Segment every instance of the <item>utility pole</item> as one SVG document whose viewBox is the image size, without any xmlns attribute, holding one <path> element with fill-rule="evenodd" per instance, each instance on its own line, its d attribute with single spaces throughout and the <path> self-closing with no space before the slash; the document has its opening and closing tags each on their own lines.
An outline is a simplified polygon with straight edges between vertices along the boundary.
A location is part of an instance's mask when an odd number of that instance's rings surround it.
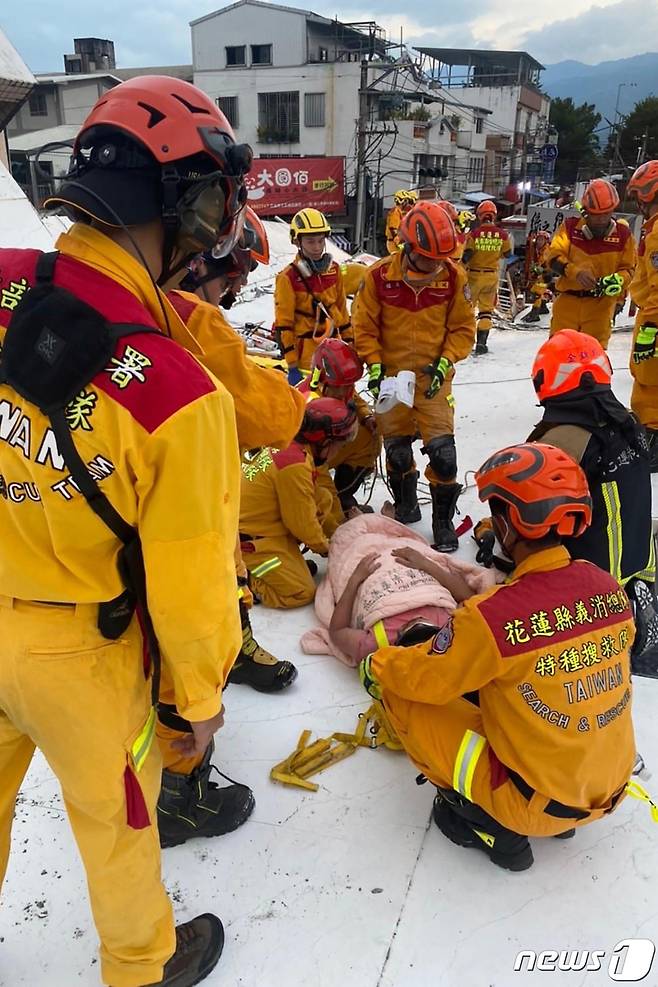
<svg viewBox="0 0 658 987">
<path fill-rule="evenodd" d="M 382 181 L 381 168 L 381 162 L 382 156 L 380 151 L 378 155 L 377 177 L 374 192 L 373 212 L 371 238 L 371 252 L 376 255 L 377 247 L 377 227 L 379 218 L 378 211 L 379 198 L 381 190 L 380 186 Z"/>
<path fill-rule="evenodd" d="M 359 110 L 357 138 L 357 196 L 354 240 L 357 248 L 362 250 L 365 224 L 366 180 L 366 142 L 368 122 L 368 61 L 364 58 L 361 62 L 359 97 Z"/>
</svg>

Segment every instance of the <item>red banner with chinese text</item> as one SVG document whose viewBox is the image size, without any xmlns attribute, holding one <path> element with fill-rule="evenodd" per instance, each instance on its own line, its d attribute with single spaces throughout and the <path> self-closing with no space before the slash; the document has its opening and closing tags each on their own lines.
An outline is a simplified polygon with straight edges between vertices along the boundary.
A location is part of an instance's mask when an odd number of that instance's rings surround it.
<svg viewBox="0 0 658 987">
<path fill-rule="evenodd" d="M 344 157 L 321 157 L 283 158 L 254 158 L 251 170 L 246 177 L 248 192 L 248 203 L 257 214 L 264 216 L 291 215 L 303 208 L 314 207 L 328 214 L 345 212 Z"/>
</svg>

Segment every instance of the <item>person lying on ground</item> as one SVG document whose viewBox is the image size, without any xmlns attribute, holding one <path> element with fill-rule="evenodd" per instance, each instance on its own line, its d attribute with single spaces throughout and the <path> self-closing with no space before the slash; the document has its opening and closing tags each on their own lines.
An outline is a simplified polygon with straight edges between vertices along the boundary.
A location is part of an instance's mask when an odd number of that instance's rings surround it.
<svg viewBox="0 0 658 987">
<path fill-rule="evenodd" d="M 379 647 L 391 643 L 398 644 L 405 633 L 419 623 L 430 624 L 439 629 L 445 625 L 450 617 L 451 611 L 447 606 L 429 605 L 410 609 L 386 618 L 368 629 L 358 629 L 352 626 L 352 612 L 357 593 L 362 583 L 381 568 L 380 553 L 373 552 L 363 557 L 350 577 L 333 613 L 329 627 L 329 634 L 333 642 L 349 659 L 355 665 Z M 433 561 L 412 547 L 404 546 L 390 552 L 398 564 L 413 572 L 428 574 L 449 592 L 457 605 L 474 594 L 463 576 L 448 571 L 444 565 Z"/>
</svg>

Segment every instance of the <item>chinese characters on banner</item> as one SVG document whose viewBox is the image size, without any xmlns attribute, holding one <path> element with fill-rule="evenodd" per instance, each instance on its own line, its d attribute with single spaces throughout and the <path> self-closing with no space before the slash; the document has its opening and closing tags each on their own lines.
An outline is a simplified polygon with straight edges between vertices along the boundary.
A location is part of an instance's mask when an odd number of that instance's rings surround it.
<svg viewBox="0 0 658 987">
<path fill-rule="evenodd" d="M 345 212 L 344 173 L 344 157 L 306 157 L 302 158 L 254 158 L 250 173 L 246 177 L 248 192 L 248 204 L 261 216 L 282 215 L 292 215 L 300 209 L 310 207 L 316 208 L 328 214 Z"/>
</svg>

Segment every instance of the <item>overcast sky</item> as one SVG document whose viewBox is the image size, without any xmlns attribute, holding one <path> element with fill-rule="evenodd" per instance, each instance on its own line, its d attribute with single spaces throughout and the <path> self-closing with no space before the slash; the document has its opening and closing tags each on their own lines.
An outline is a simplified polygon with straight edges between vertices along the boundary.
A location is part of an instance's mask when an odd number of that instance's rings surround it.
<svg viewBox="0 0 658 987">
<path fill-rule="evenodd" d="M 346 20 L 376 20 L 397 39 L 402 26 L 405 41 L 440 45 L 527 50 L 546 65 L 569 58 L 591 63 L 630 56 L 658 49 L 658 3 L 654 0 L 556 0 L 533 4 L 523 0 L 372 0 L 314 0 L 310 5 L 317 13 Z M 209 0 L 83 0 L 31 0 L 3 4 L 0 25 L 33 72 L 62 71 L 62 55 L 73 50 L 73 37 L 95 36 L 114 40 L 119 67 L 161 65 L 191 62 L 189 21 L 223 5 Z"/>
</svg>

